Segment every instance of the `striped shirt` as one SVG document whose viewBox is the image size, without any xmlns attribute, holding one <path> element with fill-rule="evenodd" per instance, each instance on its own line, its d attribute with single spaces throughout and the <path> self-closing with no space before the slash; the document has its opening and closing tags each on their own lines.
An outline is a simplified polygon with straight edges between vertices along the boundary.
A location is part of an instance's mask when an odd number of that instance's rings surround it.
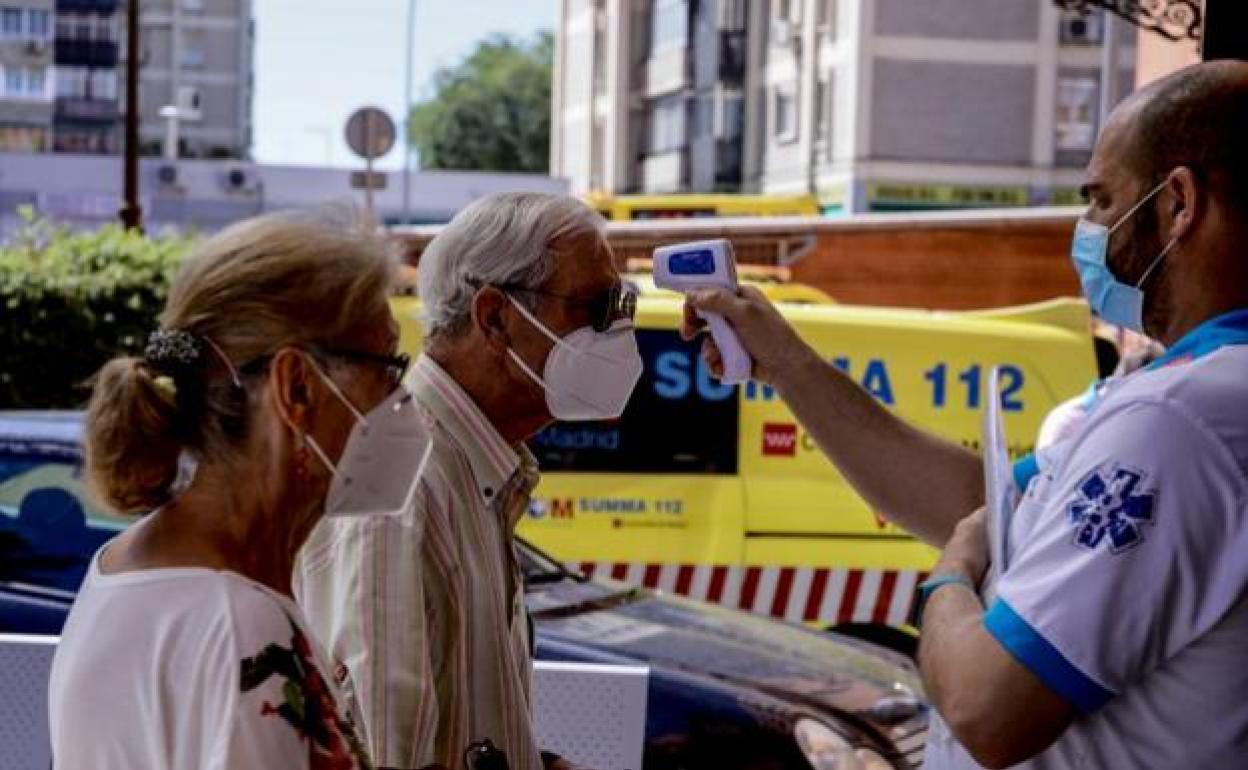
<svg viewBox="0 0 1248 770">
<path fill-rule="evenodd" d="M 466 746 L 487 737 L 505 753 L 513 770 L 542 770 L 530 717 L 531 660 L 522 579 L 512 537 L 538 479 L 536 462 L 526 448 L 509 446 L 460 386 L 434 361 L 422 355 L 416 363 L 408 385 L 429 421 L 434 446 L 412 509 L 400 515 L 325 519 L 311 536 L 296 569 L 296 591 L 314 628 L 338 664 L 338 677 L 362 718 L 362 734 L 379 767 L 418 768 L 435 762 L 451 769 L 462 767 Z"/>
</svg>

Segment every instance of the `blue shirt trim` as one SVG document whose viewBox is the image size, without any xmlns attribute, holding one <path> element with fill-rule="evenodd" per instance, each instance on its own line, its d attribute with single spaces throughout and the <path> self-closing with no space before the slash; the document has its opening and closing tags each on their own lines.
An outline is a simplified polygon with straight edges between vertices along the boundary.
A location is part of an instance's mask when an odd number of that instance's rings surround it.
<svg viewBox="0 0 1248 770">
<path fill-rule="evenodd" d="M 1025 493 L 1028 486 L 1033 479 L 1039 474 L 1040 470 L 1038 460 L 1034 454 L 1028 454 L 1015 461 L 1012 468 L 1014 482 L 1020 494 Z"/>
<path fill-rule="evenodd" d="M 1114 696 L 1113 692 L 1099 685 L 1066 659 L 1060 652 L 1037 632 L 1003 600 L 997 599 L 984 617 L 984 624 L 987 630 L 1007 651 L 1056 693 L 1084 714 L 1090 714 L 1104 705 Z"/>
<path fill-rule="evenodd" d="M 1147 367 L 1149 371 L 1181 361 L 1199 358 L 1215 351 L 1224 346 L 1248 344 L 1248 308 L 1230 312 L 1206 321 L 1182 337 L 1162 356 Z"/>
</svg>

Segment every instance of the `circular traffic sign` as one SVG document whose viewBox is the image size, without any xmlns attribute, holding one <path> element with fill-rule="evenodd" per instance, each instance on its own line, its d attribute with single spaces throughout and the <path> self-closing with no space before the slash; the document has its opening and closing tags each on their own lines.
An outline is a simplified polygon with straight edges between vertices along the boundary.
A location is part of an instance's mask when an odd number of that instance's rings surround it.
<svg viewBox="0 0 1248 770">
<path fill-rule="evenodd" d="M 345 133 L 347 143 L 351 150 L 364 159 L 373 160 L 385 155 L 393 148 L 396 138 L 396 127 L 394 121 L 382 109 L 375 107 L 365 107 L 357 110 L 351 115 L 347 123 Z"/>
</svg>

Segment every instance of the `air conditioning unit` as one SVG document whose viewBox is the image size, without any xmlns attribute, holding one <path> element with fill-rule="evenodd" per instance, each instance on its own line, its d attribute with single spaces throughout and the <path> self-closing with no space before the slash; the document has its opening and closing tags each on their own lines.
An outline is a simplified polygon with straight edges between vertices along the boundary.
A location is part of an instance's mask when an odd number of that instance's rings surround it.
<svg viewBox="0 0 1248 770">
<path fill-rule="evenodd" d="M 180 86 L 177 91 L 175 105 L 178 111 L 178 119 L 185 121 L 198 121 L 202 119 L 202 95 L 199 88 L 195 86 Z"/>
<path fill-rule="evenodd" d="M 1086 14 L 1070 13 L 1063 15 L 1061 22 L 1060 41 L 1064 44 L 1089 45 L 1099 44 L 1102 40 L 1102 30 L 1103 16 L 1098 13 Z"/>
<path fill-rule="evenodd" d="M 162 187 L 170 188 L 178 186 L 179 178 L 179 170 L 177 165 L 172 163 L 163 163 L 157 169 L 156 175 L 158 181 Z"/>
<path fill-rule="evenodd" d="M 247 194 L 255 192 L 260 187 L 260 179 L 255 169 L 243 166 L 236 166 L 228 169 L 221 175 L 221 183 L 226 192 L 236 194 Z"/>
<path fill-rule="evenodd" d="M 35 56 L 43 56 L 49 51 L 49 43 L 45 40 L 32 40 L 25 43 L 25 51 L 28 55 Z"/>
</svg>

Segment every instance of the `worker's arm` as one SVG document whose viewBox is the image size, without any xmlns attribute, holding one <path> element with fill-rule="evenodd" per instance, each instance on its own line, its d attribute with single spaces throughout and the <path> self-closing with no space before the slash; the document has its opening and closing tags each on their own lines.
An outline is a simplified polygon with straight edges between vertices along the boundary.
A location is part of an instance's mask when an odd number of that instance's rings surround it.
<svg viewBox="0 0 1248 770">
<path fill-rule="evenodd" d="M 755 361 L 755 377 L 772 384 L 814 441 L 868 504 L 887 519 L 938 548 L 944 544 L 958 521 L 983 503 L 982 465 L 978 456 L 960 446 L 919 429 L 895 415 L 798 337 L 797 333 L 763 295 L 753 287 L 743 287 L 737 296 L 721 290 L 696 291 L 689 296 L 682 333 L 689 339 L 702 330 L 703 323 L 693 312 L 697 309 L 721 314 L 728 320 Z M 723 372 L 719 351 L 708 335 L 702 351 L 714 373 Z"/>
<path fill-rule="evenodd" d="M 1064 732 L 1076 713 L 1068 703 L 1016 660 L 984 627 L 984 608 L 975 590 L 963 584 L 953 583 L 939 587 L 931 596 L 923 611 L 919 660 L 929 698 L 961 745 L 985 768 L 1006 768 L 1040 753 Z M 981 582 L 988 561 L 983 509 L 959 523 L 932 575 L 965 577 L 973 586 Z"/>
</svg>

